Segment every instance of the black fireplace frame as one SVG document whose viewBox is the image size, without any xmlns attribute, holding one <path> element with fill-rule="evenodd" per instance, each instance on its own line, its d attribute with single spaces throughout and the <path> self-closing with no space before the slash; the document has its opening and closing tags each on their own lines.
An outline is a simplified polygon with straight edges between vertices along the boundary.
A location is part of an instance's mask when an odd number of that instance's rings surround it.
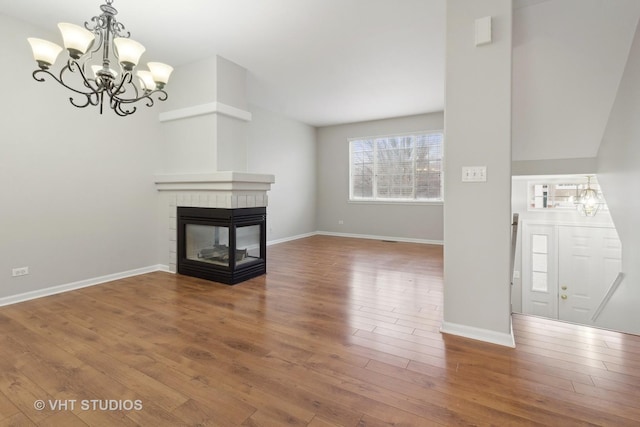
<svg viewBox="0 0 640 427">
<path fill-rule="evenodd" d="M 217 208 L 185 207 L 177 206 L 177 273 L 231 285 L 236 284 L 261 275 L 266 274 L 266 207 L 228 209 Z M 228 266 L 216 265 L 186 258 L 186 224 L 193 224 L 228 227 L 229 231 L 229 261 Z M 236 266 L 236 227 L 250 225 L 260 225 L 260 258 Z"/>
</svg>

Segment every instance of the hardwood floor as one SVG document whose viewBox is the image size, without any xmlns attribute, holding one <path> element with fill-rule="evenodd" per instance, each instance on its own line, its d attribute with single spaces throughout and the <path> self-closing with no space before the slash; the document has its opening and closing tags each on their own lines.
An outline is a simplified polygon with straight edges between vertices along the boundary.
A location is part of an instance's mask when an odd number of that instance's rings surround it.
<svg viewBox="0 0 640 427">
<path fill-rule="evenodd" d="M 0 308 L 0 425 L 60 426 L 168 426 L 191 425 L 236 426 L 312 426 L 547 425 L 554 426 L 589 425 L 623 426 L 640 424 L 640 337 L 515 315 L 516 350 L 438 333 L 442 315 L 442 247 L 435 246 L 317 236 L 268 247 L 268 275 L 232 286 L 158 272 Z M 41 399 L 44 409 L 35 409 Z"/>
</svg>

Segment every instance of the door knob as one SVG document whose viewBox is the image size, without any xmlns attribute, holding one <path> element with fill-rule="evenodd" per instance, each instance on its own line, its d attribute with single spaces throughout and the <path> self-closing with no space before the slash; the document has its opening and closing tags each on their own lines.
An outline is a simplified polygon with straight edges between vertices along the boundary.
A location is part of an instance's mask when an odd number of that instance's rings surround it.
<svg viewBox="0 0 640 427">
<path fill-rule="evenodd" d="M 561 295 L 561 297 L 564 301 L 565 300 L 567 299 L 567 295 L 563 295 L 565 294 Z"/>
<path fill-rule="evenodd" d="M 567 290 L 567 286 L 562 286 L 561 289 L 563 290 Z"/>
</svg>

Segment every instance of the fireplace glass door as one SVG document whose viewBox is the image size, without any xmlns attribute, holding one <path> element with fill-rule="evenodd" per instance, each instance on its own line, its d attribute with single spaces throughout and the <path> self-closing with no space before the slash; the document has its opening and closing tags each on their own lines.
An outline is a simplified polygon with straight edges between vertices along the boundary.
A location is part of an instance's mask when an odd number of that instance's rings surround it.
<svg viewBox="0 0 640 427">
<path fill-rule="evenodd" d="M 178 273 L 199 277 L 228 284 L 234 284 L 266 273 L 266 211 L 265 207 L 232 209 L 185 207 L 177 207 L 177 226 L 178 224 L 177 243 Z"/>
<path fill-rule="evenodd" d="M 260 243 L 261 230 L 260 225 L 249 225 L 247 226 L 238 226 L 236 229 L 236 258 L 235 256 L 236 265 L 244 264 L 261 258 Z"/>
<path fill-rule="evenodd" d="M 197 224 L 186 224 L 185 234 L 186 258 L 190 260 L 204 262 L 224 266 L 229 266 L 229 228 L 222 226 L 203 225 Z"/>
</svg>

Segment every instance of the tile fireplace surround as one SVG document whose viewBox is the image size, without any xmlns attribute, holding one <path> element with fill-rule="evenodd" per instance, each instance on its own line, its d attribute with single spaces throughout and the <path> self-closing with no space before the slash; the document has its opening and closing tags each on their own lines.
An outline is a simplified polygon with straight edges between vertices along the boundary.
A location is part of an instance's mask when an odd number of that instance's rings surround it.
<svg viewBox="0 0 640 427">
<path fill-rule="evenodd" d="M 169 268 L 171 272 L 177 272 L 177 207 L 202 207 L 231 209 L 253 207 L 267 207 L 268 203 L 267 192 L 275 181 L 274 175 L 227 171 L 199 174 L 177 174 L 155 175 L 155 181 L 156 187 L 161 194 L 162 202 L 166 211 L 166 222 L 168 226 Z"/>
</svg>

